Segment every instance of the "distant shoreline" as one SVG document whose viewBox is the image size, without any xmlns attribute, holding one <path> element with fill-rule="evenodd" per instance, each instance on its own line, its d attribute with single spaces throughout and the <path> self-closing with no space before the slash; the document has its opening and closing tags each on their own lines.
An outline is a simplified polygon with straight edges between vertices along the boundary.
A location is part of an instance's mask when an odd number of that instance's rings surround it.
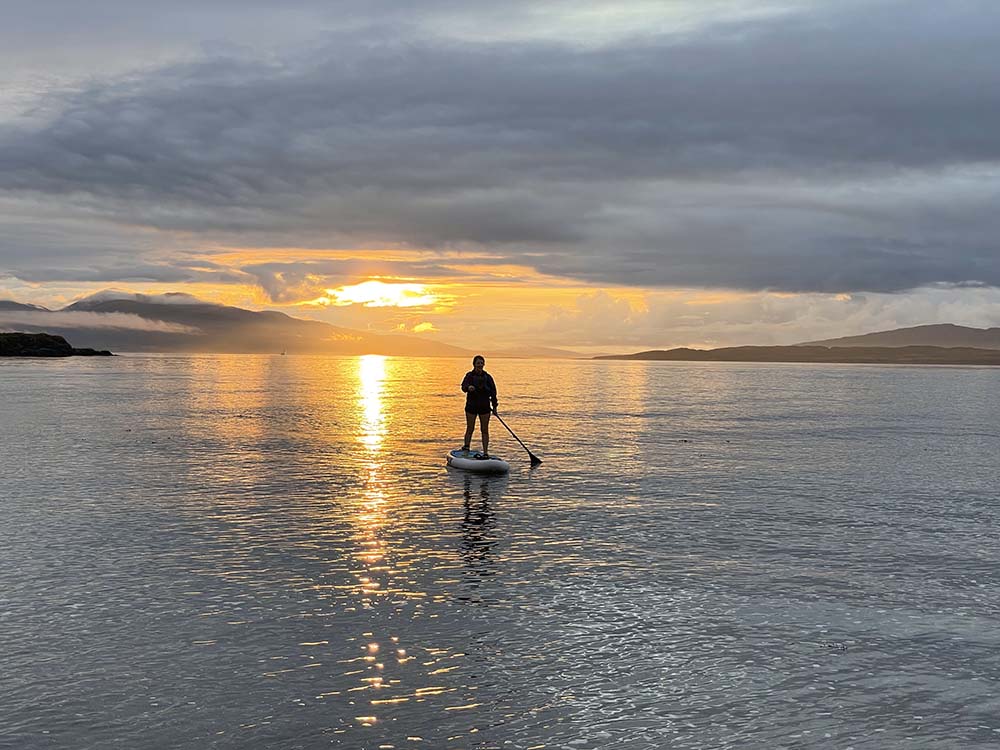
<svg viewBox="0 0 1000 750">
<path fill-rule="evenodd" d="M 704 350 L 681 348 L 666 350 L 654 350 L 622 355 L 602 355 L 593 358 L 599 360 L 701 361 L 724 362 L 768 362 L 850 364 L 970 365 L 1000 366 L 1000 349 L 980 349 L 964 347 L 953 348 L 928 346 L 886 347 L 764 346 L 744 346 Z"/>
</svg>

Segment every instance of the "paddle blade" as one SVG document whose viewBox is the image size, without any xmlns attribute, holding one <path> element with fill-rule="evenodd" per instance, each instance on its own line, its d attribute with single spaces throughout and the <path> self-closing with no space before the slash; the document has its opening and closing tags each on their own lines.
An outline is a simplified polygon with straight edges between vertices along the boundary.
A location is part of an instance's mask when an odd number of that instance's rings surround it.
<svg viewBox="0 0 1000 750">
<path fill-rule="evenodd" d="M 529 451 L 530 465 L 533 467 L 540 465 L 543 461 L 535 455 Z"/>
</svg>

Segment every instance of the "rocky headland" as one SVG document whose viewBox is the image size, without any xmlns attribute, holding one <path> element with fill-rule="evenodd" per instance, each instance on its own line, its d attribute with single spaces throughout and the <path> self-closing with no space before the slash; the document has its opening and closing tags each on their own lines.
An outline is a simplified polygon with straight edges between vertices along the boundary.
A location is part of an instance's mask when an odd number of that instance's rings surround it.
<svg viewBox="0 0 1000 750">
<path fill-rule="evenodd" d="M 10 333 L 0 333 L 0 356 L 43 357 L 94 356 L 113 356 L 111 352 L 106 350 L 97 350 L 90 348 L 74 348 L 61 336 L 42 333 L 27 333 L 14 332 Z"/>
</svg>

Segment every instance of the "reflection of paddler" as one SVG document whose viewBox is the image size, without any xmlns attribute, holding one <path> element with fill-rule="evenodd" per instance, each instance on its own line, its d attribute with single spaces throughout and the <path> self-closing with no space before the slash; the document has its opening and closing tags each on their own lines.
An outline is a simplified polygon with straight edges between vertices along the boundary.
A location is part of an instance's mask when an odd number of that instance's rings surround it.
<svg viewBox="0 0 1000 750">
<path fill-rule="evenodd" d="M 464 517 L 462 525 L 463 533 L 462 537 L 463 557 L 472 574 L 480 577 L 494 574 L 488 566 L 492 563 L 491 550 L 497 542 L 493 533 L 494 521 L 494 513 L 490 505 L 491 483 L 497 480 L 484 479 L 480 480 L 478 498 L 474 498 L 472 478 L 466 475 L 464 483 Z"/>
<path fill-rule="evenodd" d="M 484 456 L 489 457 L 489 421 L 491 412 L 495 413 L 498 405 L 497 390 L 495 382 L 491 375 L 484 370 L 485 360 L 482 355 L 476 355 L 473 359 L 473 369 L 466 374 L 460 387 L 467 395 L 465 408 L 467 424 L 462 450 L 469 451 L 477 415 L 479 417 L 483 451 Z"/>
</svg>

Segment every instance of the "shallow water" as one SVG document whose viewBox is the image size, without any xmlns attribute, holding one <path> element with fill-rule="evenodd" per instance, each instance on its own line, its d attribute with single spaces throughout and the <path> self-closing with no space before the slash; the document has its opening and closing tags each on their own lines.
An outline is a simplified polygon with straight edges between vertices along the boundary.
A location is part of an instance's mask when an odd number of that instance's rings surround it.
<svg viewBox="0 0 1000 750">
<path fill-rule="evenodd" d="M 532 470 L 521 446 L 494 420 L 491 450 L 513 463 L 509 477 L 480 477 L 444 469 L 444 451 L 461 443 L 464 361 L 309 357 L 134 357 L 0 361 L 0 747 L 7 748 L 885 748 L 992 748 L 1000 744 L 1000 565 L 996 470 L 1000 428 L 1000 369 L 962 368 L 491 360 L 505 421 L 545 463 Z"/>
</svg>

